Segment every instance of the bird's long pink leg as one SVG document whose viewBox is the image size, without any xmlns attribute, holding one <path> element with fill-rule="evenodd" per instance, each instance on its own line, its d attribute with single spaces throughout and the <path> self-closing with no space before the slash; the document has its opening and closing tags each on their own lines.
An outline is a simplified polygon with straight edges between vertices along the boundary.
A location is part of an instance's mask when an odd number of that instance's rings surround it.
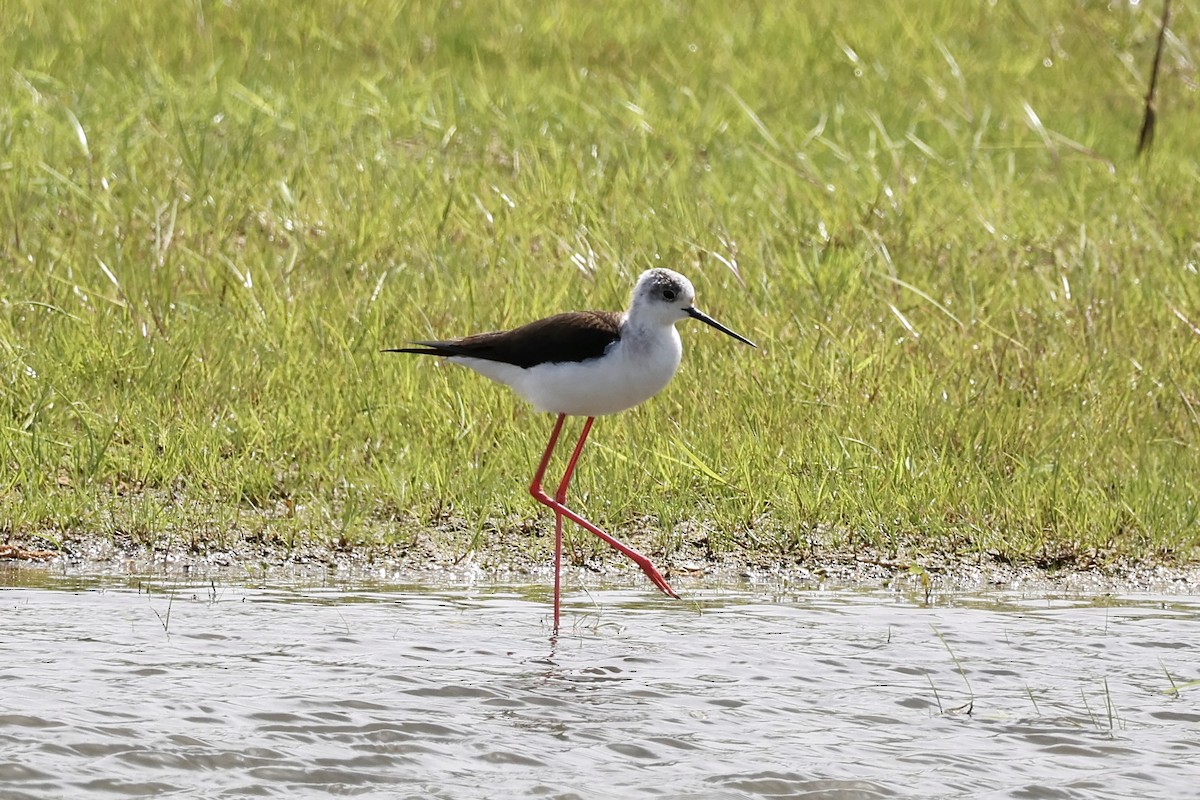
<svg viewBox="0 0 1200 800">
<path fill-rule="evenodd" d="M 562 550 L 562 515 L 552 503 L 546 502 L 548 498 L 542 488 L 542 481 L 559 437 L 565 420 L 565 414 L 559 414 L 545 450 L 530 486 L 530 493 L 537 500 L 555 509 L 556 535 L 554 573 L 554 631 L 558 632 L 560 617 L 560 581 Z"/>
<path fill-rule="evenodd" d="M 561 517 L 565 516 L 578 524 L 636 563 L 653 583 L 668 596 L 678 598 L 665 579 L 646 556 L 619 541 L 569 508 L 565 504 L 567 489 L 594 421 L 594 417 L 588 417 L 585 423 L 554 498 L 547 496 L 541 487 L 541 482 L 549 456 L 549 446 L 531 488 L 531 493 L 537 501 L 553 509 L 556 514 L 556 528 L 559 535 L 556 551 L 556 587 L 558 578 L 557 566 L 561 557 Z M 551 445 L 555 442 L 561 430 L 563 419 L 561 414 L 551 435 Z M 556 628 L 557 624 L 557 602 L 558 594 L 556 590 Z"/>
</svg>

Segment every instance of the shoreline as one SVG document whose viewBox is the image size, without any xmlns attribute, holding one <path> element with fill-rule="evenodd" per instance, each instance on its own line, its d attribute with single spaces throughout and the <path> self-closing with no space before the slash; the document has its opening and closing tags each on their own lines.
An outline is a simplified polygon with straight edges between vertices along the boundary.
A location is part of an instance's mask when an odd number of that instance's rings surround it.
<svg viewBox="0 0 1200 800">
<path fill-rule="evenodd" d="M 191 582 L 294 584 L 417 584 L 440 588 L 512 585 L 548 586 L 553 579 L 550 558 L 514 552 L 501 541 L 456 555 L 447 548 L 404 548 L 365 545 L 348 550 L 313 544 L 294 547 L 249 544 L 201 553 L 178 547 L 119 546 L 110 536 L 75 536 L 63 550 L 49 550 L 39 537 L 12 537 L 0 545 L 0 574 L 43 568 L 64 577 L 130 577 Z M 880 558 L 862 552 L 829 554 L 817 559 L 768 558 L 759 553 L 730 553 L 704 558 L 679 555 L 654 560 L 681 594 L 712 589 L 731 589 L 761 593 L 879 589 L 924 594 L 1014 592 L 1037 595 L 1103 596 L 1133 594 L 1200 595 L 1200 564 L 1172 564 L 1119 560 L 1103 565 L 1079 565 L 1050 569 L 983 559 L 951 558 L 938 553 L 914 555 L 911 559 Z M 564 562 L 564 581 L 572 590 L 603 587 L 653 590 L 637 568 L 616 554 L 603 553 L 578 563 Z"/>
</svg>

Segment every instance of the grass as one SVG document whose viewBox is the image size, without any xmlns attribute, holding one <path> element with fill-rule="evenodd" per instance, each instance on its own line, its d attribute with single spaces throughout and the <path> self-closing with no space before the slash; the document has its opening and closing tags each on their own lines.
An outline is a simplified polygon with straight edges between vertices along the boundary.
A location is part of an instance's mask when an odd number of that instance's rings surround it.
<svg viewBox="0 0 1200 800">
<path fill-rule="evenodd" d="M 510 2 L 224 3 L 111 0 L 83 5 L 10 0 L 0 21 L 4 105 L 0 110 L 0 426 L 0 528 L 11 541 L 35 538 L 68 550 L 96 534 L 123 545 L 192 549 L 327 546 L 393 553 L 443 540 L 456 552 L 503 543 L 540 554 L 547 524 L 524 490 L 552 421 L 469 371 L 377 351 L 406 341 L 510 326 L 562 308 L 621 308 L 636 274 L 652 264 L 679 268 L 697 283 L 700 307 L 761 344 L 753 353 L 700 326 L 687 326 L 682 373 L 656 400 L 599 424 L 576 485 L 582 509 L 662 557 L 687 551 L 786 562 L 862 553 L 902 560 L 926 554 L 1067 567 L 1126 560 L 1175 563 L 1200 559 L 1200 176 L 1195 13 L 1178 7 L 1164 57 L 1157 138 L 1149 159 L 1133 159 L 1158 24 L 1157 4 L 889 1 L 866 14 L 840 3 Z"/>
</svg>

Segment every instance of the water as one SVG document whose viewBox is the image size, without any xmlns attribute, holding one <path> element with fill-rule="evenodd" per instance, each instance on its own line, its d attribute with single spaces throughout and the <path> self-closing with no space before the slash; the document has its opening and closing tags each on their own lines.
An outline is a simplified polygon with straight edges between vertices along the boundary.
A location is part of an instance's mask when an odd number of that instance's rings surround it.
<svg viewBox="0 0 1200 800">
<path fill-rule="evenodd" d="M 521 798 L 1105 798 L 1194 797 L 1200 773 L 1200 687 L 1184 685 L 1200 676 L 1200 597 L 1156 597 L 1051 599 L 1007 593 L 924 597 L 886 591 L 797 591 L 784 595 L 709 590 L 680 603 L 640 590 L 571 594 L 558 643 L 550 643 L 544 587 L 445 588 L 377 585 L 252 587 L 106 578 L 65 578 L 27 569 L 0 573 L 4 626 L 0 641 L 0 798 L 240 797 Z"/>
</svg>

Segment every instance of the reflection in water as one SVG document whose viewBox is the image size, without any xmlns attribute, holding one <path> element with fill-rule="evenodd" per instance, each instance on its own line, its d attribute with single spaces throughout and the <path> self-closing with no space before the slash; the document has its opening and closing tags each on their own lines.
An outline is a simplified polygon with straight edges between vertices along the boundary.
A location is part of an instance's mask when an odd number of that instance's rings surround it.
<svg viewBox="0 0 1200 800">
<path fill-rule="evenodd" d="M 60 579 L 29 569 L 0 573 L 6 627 L 0 646 L 0 795 L 6 797 L 246 796 L 783 798 L 1188 796 L 1193 788 L 1200 738 L 1200 710 L 1186 683 L 1197 678 L 1194 652 L 1200 599 L 1179 597 L 1085 600 L 1029 598 L 1013 594 L 950 597 L 934 607 L 894 592 L 797 592 L 786 598 L 710 590 L 684 603 L 666 603 L 646 592 L 607 591 L 568 599 L 562 634 L 551 641 L 543 593 L 508 587 L 455 592 L 412 586 L 247 587 L 86 578 Z"/>
</svg>

